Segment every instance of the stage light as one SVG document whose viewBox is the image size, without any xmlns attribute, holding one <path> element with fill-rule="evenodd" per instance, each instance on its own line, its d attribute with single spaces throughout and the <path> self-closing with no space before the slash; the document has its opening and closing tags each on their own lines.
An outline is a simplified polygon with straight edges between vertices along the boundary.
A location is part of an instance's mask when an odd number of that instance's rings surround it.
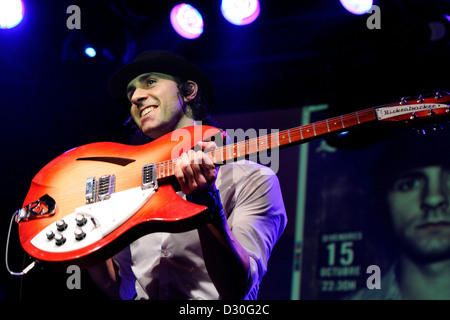
<svg viewBox="0 0 450 320">
<path fill-rule="evenodd" d="M 222 0 L 221 6 L 221 10 L 222 14 L 226 20 L 233 24 L 238 25 L 247 25 L 251 23 L 256 20 L 259 15 L 260 11 L 260 4 L 258 0 Z"/>
<path fill-rule="evenodd" d="M 96 51 L 93 47 L 87 46 L 89 47 L 86 47 L 84 51 L 87 56 L 91 58 L 95 57 L 96 55 Z"/>
<path fill-rule="evenodd" d="M 352 13 L 357 15 L 361 15 L 367 13 L 372 8 L 373 2 L 372 0 L 340 0 L 341 3 L 344 8 L 348 11 Z"/>
<path fill-rule="evenodd" d="M 181 36 L 187 39 L 194 39 L 199 37 L 203 32 L 204 25 L 202 16 L 197 9 L 190 5 L 185 3 L 176 5 L 172 9 L 170 15 L 170 19 L 172 26 L 177 33 Z"/>
<path fill-rule="evenodd" d="M 9 29 L 14 27 L 18 25 L 22 21 L 24 12 L 24 8 L 21 0 L 0 0 L 0 28 L 5 29 Z"/>
</svg>

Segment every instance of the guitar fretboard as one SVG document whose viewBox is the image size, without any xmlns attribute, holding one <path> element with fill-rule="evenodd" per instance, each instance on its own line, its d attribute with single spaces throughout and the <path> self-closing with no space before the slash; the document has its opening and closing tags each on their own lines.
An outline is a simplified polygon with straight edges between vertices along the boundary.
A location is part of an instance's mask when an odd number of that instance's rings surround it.
<svg viewBox="0 0 450 320">
<path fill-rule="evenodd" d="M 323 120 L 309 124 L 292 128 L 262 136 L 215 148 L 207 153 L 214 163 L 218 165 L 244 158 L 276 148 L 303 143 L 318 139 L 330 134 L 346 130 L 352 127 L 356 126 L 376 120 L 375 108 L 371 108 L 355 112 L 344 115 Z M 179 158 L 176 158 L 161 162 L 155 164 L 156 170 L 156 176 L 157 180 L 169 177 L 174 175 L 175 164 Z"/>
</svg>

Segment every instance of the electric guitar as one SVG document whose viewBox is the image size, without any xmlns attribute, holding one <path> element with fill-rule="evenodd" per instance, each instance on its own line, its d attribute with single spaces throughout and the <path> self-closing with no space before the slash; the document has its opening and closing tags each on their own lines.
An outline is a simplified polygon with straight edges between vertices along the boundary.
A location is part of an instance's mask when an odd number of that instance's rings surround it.
<svg viewBox="0 0 450 320">
<path fill-rule="evenodd" d="M 39 261 L 65 265 L 74 264 L 85 267 L 113 255 L 126 245 L 143 235 L 153 232 L 181 232 L 194 229 L 209 222 L 207 207 L 188 202 L 177 194 L 172 183 L 175 163 L 182 153 L 194 147 L 200 141 L 212 138 L 221 138 L 223 133 L 217 128 L 206 126 L 194 126 L 177 130 L 145 145 L 132 146 L 109 142 L 92 143 L 67 151 L 46 165 L 33 179 L 22 208 L 15 213 L 21 245 L 28 254 Z M 450 94 L 438 94 L 434 96 L 414 99 L 359 111 L 220 147 L 207 153 L 217 166 L 275 148 L 281 148 L 302 143 L 346 131 L 358 126 L 382 122 L 412 125 L 425 121 L 442 122 L 450 117 Z"/>
</svg>

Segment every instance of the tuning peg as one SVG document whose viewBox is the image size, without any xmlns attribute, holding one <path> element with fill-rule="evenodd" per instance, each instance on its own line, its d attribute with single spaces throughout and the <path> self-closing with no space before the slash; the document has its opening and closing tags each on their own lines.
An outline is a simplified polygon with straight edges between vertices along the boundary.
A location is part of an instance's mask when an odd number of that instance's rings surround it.
<svg viewBox="0 0 450 320">
<path fill-rule="evenodd" d="M 443 126 L 440 124 L 433 124 L 432 127 L 433 131 L 443 130 Z"/>
<path fill-rule="evenodd" d="M 436 100 L 441 98 L 443 96 L 438 92 L 436 92 L 434 99 L 436 99 Z"/>
<path fill-rule="evenodd" d="M 420 103 L 424 101 L 423 97 L 421 96 L 423 95 L 419 95 L 417 99 L 417 103 Z"/>
<path fill-rule="evenodd" d="M 435 112 L 431 106 L 430 109 L 428 113 L 429 116 L 431 116 L 435 114 Z"/>
<path fill-rule="evenodd" d="M 400 100 L 399 104 L 402 105 L 407 103 L 407 99 L 406 101 L 405 97 L 402 97 Z"/>
<path fill-rule="evenodd" d="M 414 112 L 413 112 L 410 117 L 410 120 L 413 120 L 417 118 L 418 117 L 416 113 Z"/>
</svg>

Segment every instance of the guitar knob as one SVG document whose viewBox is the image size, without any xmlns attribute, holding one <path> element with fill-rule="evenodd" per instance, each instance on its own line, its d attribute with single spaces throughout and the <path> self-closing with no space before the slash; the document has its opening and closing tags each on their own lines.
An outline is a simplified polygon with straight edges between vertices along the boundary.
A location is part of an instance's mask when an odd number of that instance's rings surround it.
<svg viewBox="0 0 450 320">
<path fill-rule="evenodd" d="M 79 241 L 85 238 L 86 234 L 81 228 L 76 228 L 74 232 L 75 238 L 75 239 Z"/>
<path fill-rule="evenodd" d="M 48 240 L 49 240 L 53 239 L 55 235 L 53 231 L 52 230 L 48 230 L 50 231 L 47 231 L 46 235 Z"/>
<path fill-rule="evenodd" d="M 56 245 L 60 246 L 64 244 L 66 242 L 66 238 L 61 234 L 59 233 L 54 236 L 54 237 Z"/>
<path fill-rule="evenodd" d="M 67 224 L 63 219 L 56 221 L 56 226 L 58 231 L 62 231 L 66 229 L 67 228 Z"/>
<path fill-rule="evenodd" d="M 78 214 L 75 219 L 76 219 L 76 222 L 77 226 L 81 226 L 80 227 L 86 224 L 87 220 L 85 216 L 82 214 Z"/>
</svg>

